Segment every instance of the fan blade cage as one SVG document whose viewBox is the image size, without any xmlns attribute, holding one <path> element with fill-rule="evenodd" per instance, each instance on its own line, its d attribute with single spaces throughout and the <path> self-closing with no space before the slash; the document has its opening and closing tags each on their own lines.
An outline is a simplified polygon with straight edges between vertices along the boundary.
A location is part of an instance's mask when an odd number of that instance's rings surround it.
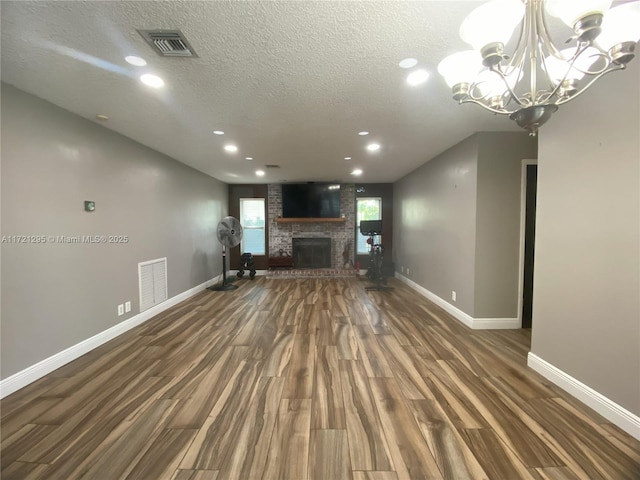
<svg viewBox="0 0 640 480">
<path fill-rule="evenodd" d="M 217 230 L 217 237 L 221 244 L 228 248 L 234 247 L 240 244 L 243 234 L 243 230 L 239 220 L 231 216 L 227 216 L 218 223 Z"/>
</svg>

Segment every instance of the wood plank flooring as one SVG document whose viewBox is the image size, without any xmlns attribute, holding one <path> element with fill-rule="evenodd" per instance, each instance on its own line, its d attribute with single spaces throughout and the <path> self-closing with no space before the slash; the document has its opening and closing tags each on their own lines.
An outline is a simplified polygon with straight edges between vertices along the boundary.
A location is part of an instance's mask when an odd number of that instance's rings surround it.
<svg viewBox="0 0 640 480">
<path fill-rule="evenodd" d="M 235 292 L 202 292 L 1 401 L 1 479 L 284 480 L 378 480 L 433 479 L 560 480 L 640 480 L 640 443 L 526 367 L 526 355 L 530 347 L 530 331 L 472 331 L 433 304 L 393 279 L 393 292 L 365 292 L 366 282 L 353 278 L 258 279 L 240 281 Z"/>
</svg>

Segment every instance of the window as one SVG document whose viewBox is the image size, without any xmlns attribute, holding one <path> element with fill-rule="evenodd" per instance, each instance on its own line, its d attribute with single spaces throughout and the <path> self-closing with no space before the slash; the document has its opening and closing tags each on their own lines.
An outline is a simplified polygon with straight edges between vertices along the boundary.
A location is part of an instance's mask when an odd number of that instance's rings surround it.
<svg viewBox="0 0 640 480">
<path fill-rule="evenodd" d="M 363 220 L 382 220 L 382 201 L 381 197 L 361 197 L 357 199 L 357 243 L 357 254 L 368 254 L 369 250 L 368 244 L 366 242 L 368 237 L 365 236 L 360 233 L 360 222 Z M 380 235 L 375 239 L 377 243 L 382 243 Z"/>
<path fill-rule="evenodd" d="M 243 228 L 243 237 L 241 243 L 241 253 L 251 253 L 254 255 L 266 255 L 265 240 L 265 198 L 240 198 L 240 222 Z"/>
</svg>

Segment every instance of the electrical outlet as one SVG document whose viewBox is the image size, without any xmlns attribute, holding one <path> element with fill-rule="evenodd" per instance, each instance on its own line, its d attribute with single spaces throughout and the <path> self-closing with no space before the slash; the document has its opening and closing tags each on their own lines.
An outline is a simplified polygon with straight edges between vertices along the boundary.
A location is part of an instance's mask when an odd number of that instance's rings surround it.
<svg viewBox="0 0 640 480">
<path fill-rule="evenodd" d="M 118 316 L 120 316 L 124 314 L 124 306 L 125 305 L 121 304 L 119 305 L 118 306 Z"/>
<path fill-rule="evenodd" d="M 453 290 L 451 295 L 452 301 L 456 301 L 457 297 L 457 295 L 455 291 L 454 292 Z"/>
<path fill-rule="evenodd" d="M 127 301 L 125 304 L 125 313 L 129 313 L 131 310 L 131 301 Z"/>
<path fill-rule="evenodd" d="M 407 275 L 411 274 L 410 273 L 410 270 L 408 266 L 406 270 Z"/>
</svg>

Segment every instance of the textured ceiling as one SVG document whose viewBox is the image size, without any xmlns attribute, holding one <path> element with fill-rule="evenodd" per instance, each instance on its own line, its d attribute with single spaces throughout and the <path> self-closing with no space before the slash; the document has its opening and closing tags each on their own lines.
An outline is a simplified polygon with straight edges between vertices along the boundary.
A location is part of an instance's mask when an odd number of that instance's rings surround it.
<svg viewBox="0 0 640 480">
<path fill-rule="evenodd" d="M 478 130 L 518 130 L 507 117 L 493 116 L 472 105 L 457 106 L 436 69 L 438 62 L 452 52 L 466 48 L 456 33 L 461 21 L 477 2 L 441 1 L 402 2 L 364 1 L 217 2 L 175 1 L 2 1 L 2 80 L 95 122 L 95 114 L 109 115 L 105 126 L 227 183 L 261 183 L 321 180 L 353 181 L 350 171 L 357 167 L 364 169 L 360 182 L 392 182 Z M 135 29 L 181 29 L 199 58 L 163 58 L 156 54 Z M 432 74 L 427 84 L 411 88 L 404 82 L 408 71 L 398 68 L 399 60 L 414 56 Z M 155 72 L 167 82 L 162 90 L 153 90 L 141 84 L 137 77 L 143 72 Z M 125 55 L 139 55 L 148 61 L 147 67 L 135 67 L 124 62 Z M 257 178 L 253 172 L 267 164 L 280 164 L 280 170 L 269 169 L 265 178 Z M 383 148 L 373 155 L 363 148 L 370 141 L 378 141 Z M 222 150 L 225 143 L 237 143 L 239 152 L 231 155 Z M 211 134 L 214 128 L 226 131 L 224 137 Z M 368 137 L 357 136 L 359 130 L 371 131 Z"/>
</svg>

